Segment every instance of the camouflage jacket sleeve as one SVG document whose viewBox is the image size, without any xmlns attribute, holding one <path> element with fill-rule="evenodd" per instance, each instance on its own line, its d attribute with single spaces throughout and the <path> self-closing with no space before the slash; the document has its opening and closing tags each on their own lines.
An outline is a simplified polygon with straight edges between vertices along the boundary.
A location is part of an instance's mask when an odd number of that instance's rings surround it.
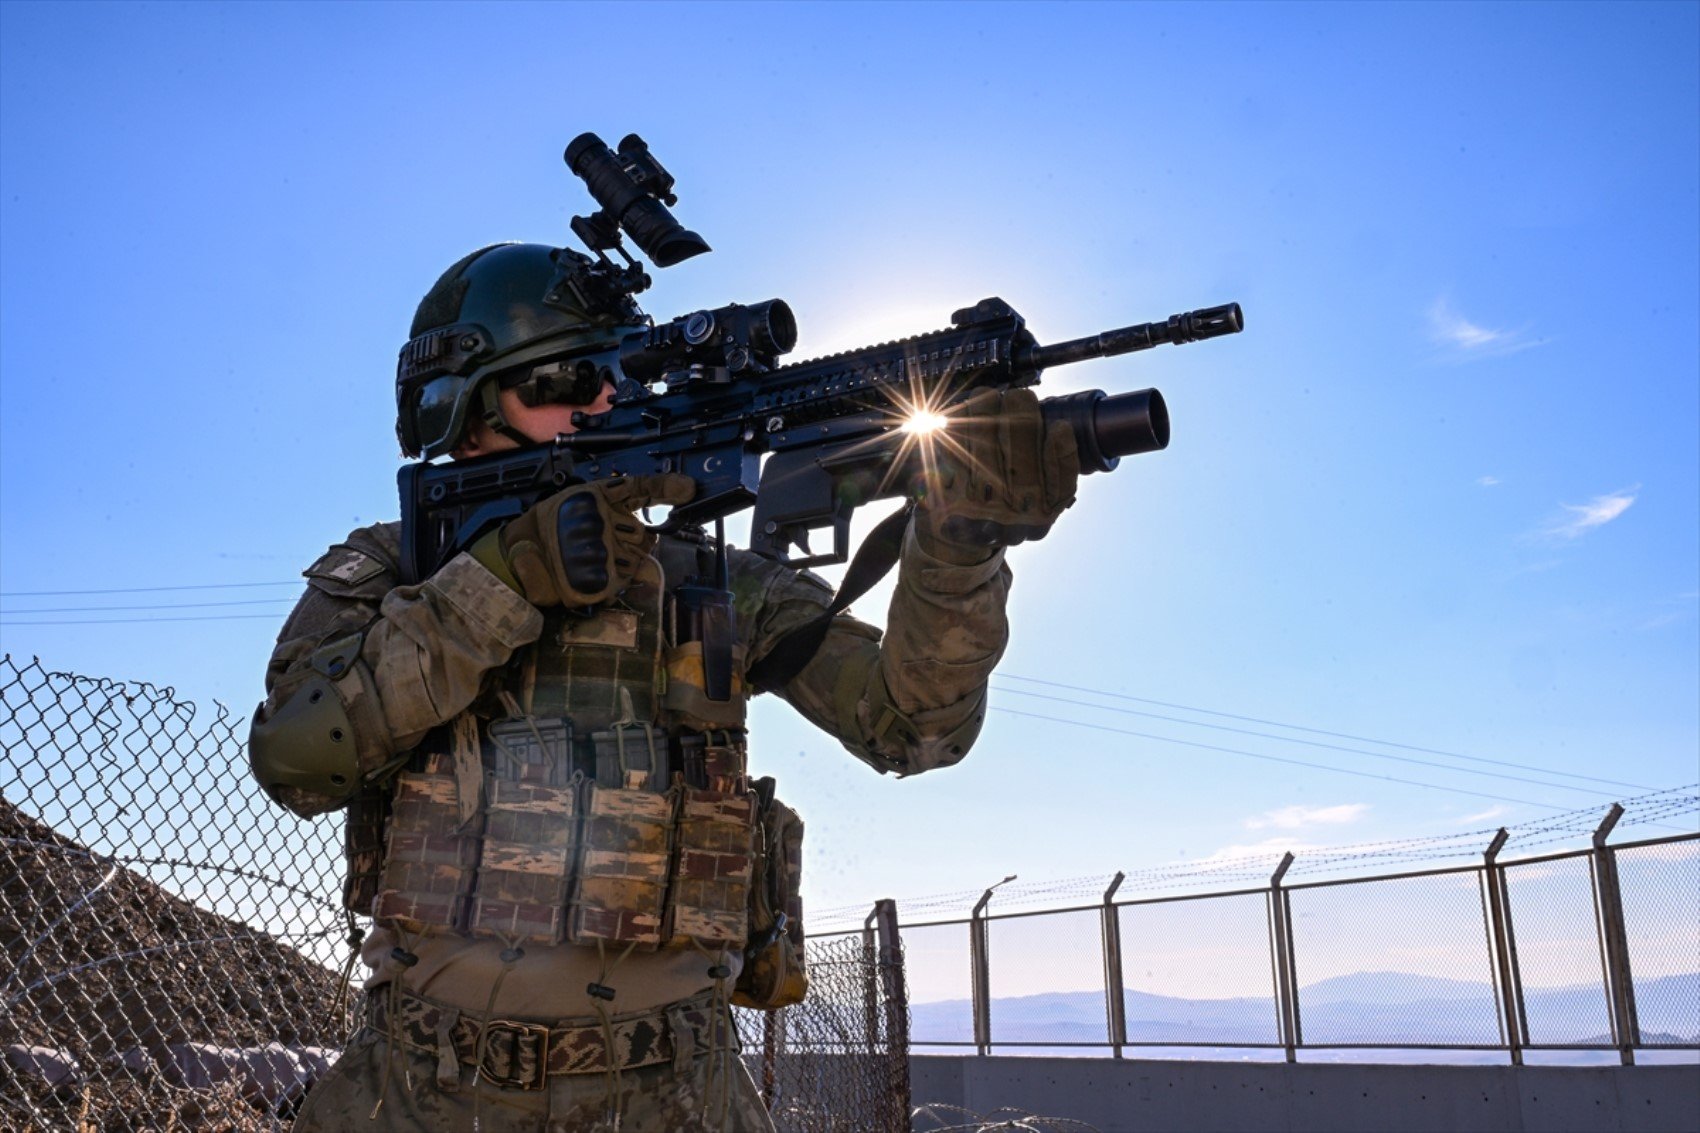
<svg viewBox="0 0 1700 1133">
<path fill-rule="evenodd" d="M 1000 550 L 982 564 L 960 567 L 932 557 L 917 545 L 912 527 L 905 537 L 885 632 L 847 615 L 839 615 L 814 659 L 776 693 L 877 770 L 908 775 L 955 763 L 965 755 L 977 735 L 985 715 L 988 679 L 1007 643 L 1006 599 L 1012 575 Z M 816 617 L 831 602 L 832 590 L 822 579 L 745 553 L 738 555 L 737 598 L 750 664 L 760 660 L 787 631 Z"/>
<path fill-rule="evenodd" d="M 469 556 L 459 555 L 421 585 L 397 586 L 399 523 L 357 529 L 304 572 L 308 588 L 281 630 L 266 673 L 267 699 L 260 712 L 268 714 L 313 676 L 312 659 L 322 648 L 340 643 L 357 646 L 357 655 L 335 684 L 353 731 L 362 771 L 370 777 L 417 743 L 429 729 L 456 716 L 475 700 L 486 672 L 506 663 L 514 650 L 536 640 L 544 625 L 541 613 Z M 296 791 L 285 802 L 303 816 L 331 809 L 330 800 Z"/>
</svg>

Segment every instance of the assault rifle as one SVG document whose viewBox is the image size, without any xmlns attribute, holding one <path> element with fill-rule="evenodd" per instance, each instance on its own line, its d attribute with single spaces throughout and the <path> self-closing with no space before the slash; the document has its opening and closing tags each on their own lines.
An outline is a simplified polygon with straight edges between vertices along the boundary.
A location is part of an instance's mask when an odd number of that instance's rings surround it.
<svg viewBox="0 0 1700 1133">
<path fill-rule="evenodd" d="M 949 329 L 773 369 L 770 360 L 795 342 L 795 323 L 783 301 L 700 312 L 630 336 L 621 348 L 621 368 L 627 376 L 657 374 L 666 384 L 659 392 L 642 385 L 620 396 L 607 414 L 574 417 L 579 430 L 550 444 L 447 464 L 413 464 L 401 470 L 407 576 L 423 579 L 484 532 L 566 486 L 616 476 L 668 472 L 685 473 L 698 484 L 694 500 L 671 511 L 668 526 L 704 524 L 753 506 L 751 550 L 796 567 L 845 562 L 851 513 L 877 499 L 909 496 L 921 471 L 920 444 L 903 444 L 916 414 L 948 415 L 949 407 L 977 389 L 1031 386 L 1050 366 L 1238 332 L 1244 325 L 1236 303 L 1048 346 L 1038 346 L 1013 308 L 993 297 L 955 313 Z M 1113 396 L 1093 390 L 1042 400 L 1046 419 L 1066 421 L 1074 430 L 1083 472 L 1112 471 L 1121 457 L 1163 449 L 1171 432 L 1162 393 L 1147 389 Z M 758 363 L 730 372 L 723 354 L 747 351 Z M 810 533 L 830 529 L 831 551 L 810 553 Z"/>
<path fill-rule="evenodd" d="M 575 414 L 576 431 L 544 445 L 440 465 L 416 463 L 401 470 L 403 576 L 422 580 L 484 533 L 566 486 L 625 475 L 681 472 L 696 481 L 696 496 L 667 516 L 666 529 L 714 522 L 719 546 L 716 570 L 680 591 L 704 646 L 710 696 L 723 700 L 728 687 L 731 626 L 721 522 L 727 516 L 752 507 L 751 550 L 795 567 L 846 562 L 851 515 L 864 503 L 914 494 L 925 448 L 904 429 L 919 414 L 943 415 L 976 389 L 1032 386 L 1049 367 L 1237 333 L 1244 327 L 1240 307 L 1231 303 L 1051 345 L 1039 345 L 1013 307 L 990 297 L 955 313 L 946 329 L 804 362 L 777 363 L 796 343 L 795 316 L 782 300 L 704 310 L 627 334 L 598 360 L 619 383 L 611 410 L 598 415 Z M 629 321 L 633 296 L 649 279 L 618 243 L 621 229 L 663 266 L 709 249 L 699 236 L 678 226 L 669 213 L 672 180 L 634 134 L 613 154 L 591 133 L 568 146 L 566 161 L 585 181 L 604 209 L 571 225 L 599 259 L 563 253 L 560 278 L 550 292 Z M 1042 401 L 1044 415 L 1073 428 L 1083 472 L 1112 471 L 1122 456 L 1162 450 L 1171 436 L 1167 409 L 1157 389 L 1113 395 L 1095 389 Z M 811 551 L 810 535 L 829 530 L 831 547 Z M 849 580 L 833 611 L 849 604 Z M 609 262 L 607 250 L 621 254 L 624 267 Z"/>
</svg>

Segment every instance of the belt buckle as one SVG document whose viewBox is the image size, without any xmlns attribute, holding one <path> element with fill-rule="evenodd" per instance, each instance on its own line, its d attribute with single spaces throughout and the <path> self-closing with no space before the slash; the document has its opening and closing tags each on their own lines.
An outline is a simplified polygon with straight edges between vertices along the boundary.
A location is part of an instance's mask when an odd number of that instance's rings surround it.
<svg viewBox="0 0 1700 1133">
<path fill-rule="evenodd" d="M 492 1020 L 485 1029 L 482 1055 L 478 1064 L 478 1075 L 486 1081 L 499 1087 L 538 1090 L 544 1089 L 547 1083 L 551 1033 L 548 1025 L 506 1020 Z M 524 1079 L 511 1074 L 503 1074 L 491 1069 L 489 1063 L 492 1053 L 491 1038 L 498 1029 L 513 1032 L 515 1036 L 515 1050 L 512 1065 L 519 1064 L 519 1044 L 527 1038 L 536 1044 L 537 1057 L 536 1061 L 537 1071 L 534 1080 Z"/>
</svg>

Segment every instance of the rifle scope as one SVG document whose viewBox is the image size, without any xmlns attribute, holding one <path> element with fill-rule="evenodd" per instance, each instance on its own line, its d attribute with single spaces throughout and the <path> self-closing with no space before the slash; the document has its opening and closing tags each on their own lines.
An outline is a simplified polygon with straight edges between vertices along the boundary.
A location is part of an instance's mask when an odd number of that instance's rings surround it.
<svg viewBox="0 0 1700 1133">
<path fill-rule="evenodd" d="M 563 156 L 570 170 L 582 179 L 607 218 L 625 232 L 657 267 L 667 267 L 711 249 L 699 235 L 680 226 L 667 207 L 675 203 L 674 180 L 649 151 L 646 143 L 636 133 L 625 136 L 616 155 L 595 133 L 587 132 L 572 140 Z M 579 219 L 575 218 L 574 230 L 581 235 Z"/>
<path fill-rule="evenodd" d="M 731 304 L 717 309 L 699 311 L 626 336 L 620 346 L 620 365 L 626 375 L 647 385 L 669 375 L 690 371 L 694 367 L 722 368 L 734 375 L 752 369 L 769 370 L 779 355 L 789 352 L 795 345 L 798 330 L 792 310 L 782 299 L 772 299 L 751 305 Z"/>
</svg>

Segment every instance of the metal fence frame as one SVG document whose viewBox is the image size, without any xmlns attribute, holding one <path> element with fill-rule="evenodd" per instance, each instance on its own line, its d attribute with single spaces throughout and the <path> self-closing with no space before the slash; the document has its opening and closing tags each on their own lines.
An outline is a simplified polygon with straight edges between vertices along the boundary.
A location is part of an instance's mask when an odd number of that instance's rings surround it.
<svg viewBox="0 0 1700 1133">
<path fill-rule="evenodd" d="M 971 1047 L 981 1056 L 997 1047 L 1106 1048 L 1119 1060 L 1128 1047 L 1197 1047 L 1282 1050 L 1289 1063 L 1304 1049 L 1412 1049 L 1505 1050 L 1513 1064 L 1521 1065 L 1528 1050 L 1616 1050 L 1623 1065 L 1634 1065 L 1636 1049 L 1700 1050 L 1700 1041 L 1643 1044 L 1617 862 L 1620 852 L 1700 841 L 1700 832 L 1610 845 L 1607 840 L 1624 809 L 1614 803 L 1594 832 L 1590 848 L 1502 861 L 1498 857 L 1510 834 L 1501 827 L 1477 864 L 1289 884 L 1284 879 L 1295 858 L 1285 854 L 1266 887 L 1116 901 L 1115 896 L 1126 875 L 1117 873 L 1099 903 L 996 914 L 987 911 L 995 886 L 985 891 L 967 918 L 905 922 L 905 930 L 963 925 L 968 935 L 973 1036 L 965 1040 L 915 1040 L 925 1047 Z M 1293 893 L 1447 875 L 1475 877 L 1481 898 L 1483 939 L 1490 959 L 1491 989 L 1500 1041 L 1496 1043 L 1436 1042 L 1308 1042 L 1304 1039 L 1292 916 Z M 1263 894 L 1268 918 L 1271 989 L 1278 1020 L 1280 1042 L 1129 1040 L 1126 1025 L 1120 909 L 1248 895 Z M 1586 859 L 1593 899 L 1592 916 L 1610 1022 L 1610 1043 L 1531 1042 L 1506 871 L 1543 863 Z M 1099 1041 L 997 1040 L 991 1021 L 992 922 L 1089 911 L 1100 912 L 1100 946 L 1105 982 L 1105 1037 Z"/>
</svg>

